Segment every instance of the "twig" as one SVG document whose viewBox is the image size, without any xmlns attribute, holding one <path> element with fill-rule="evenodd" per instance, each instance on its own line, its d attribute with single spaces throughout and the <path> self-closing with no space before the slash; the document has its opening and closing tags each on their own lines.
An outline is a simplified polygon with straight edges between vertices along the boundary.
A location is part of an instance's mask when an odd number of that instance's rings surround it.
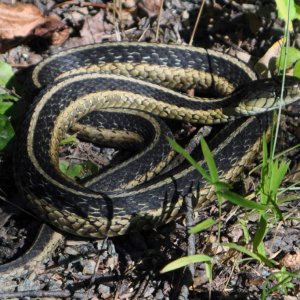
<svg viewBox="0 0 300 300">
<path fill-rule="evenodd" d="M 138 42 L 142 41 L 144 37 L 144 36 L 146 33 L 150 28 L 150 24 L 149 23 L 142 33 L 139 39 L 138 38 Z"/>
<path fill-rule="evenodd" d="M 184 277 L 183 280 L 184 281 L 178 298 L 180 300 L 188 300 L 189 298 L 189 291 L 188 287 L 190 286 L 195 273 L 195 269 L 194 264 L 190 264 L 185 271 Z M 185 204 L 187 209 L 186 218 L 186 222 L 187 228 L 189 228 L 194 225 L 193 209 L 192 204 L 192 199 L 193 195 L 185 197 Z M 188 237 L 188 245 L 187 254 L 188 256 L 193 255 L 194 255 L 196 250 L 195 247 L 195 235 L 191 233 Z"/>
<path fill-rule="evenodd" d="M 147 275 L 143 281 L 141 283 L 138 290 L 133 297 L 132 300 L 137 300 L 143 298 L 142 295 L 142 294 L 146 289 L 149 283 L 149 277 L 151 276 Z"/>
<path fill-rule="evenodd" d="M 99 3 L 86 2 L 82 2 L 71 0 L 70 1 L 66 1 L 58 4 L 53 7 L 55 8 L 59 8 L 66 5 L 72 5 L 89 6 L 96 7 L 106 9 L 113 10 L 113 7 L 111 6 Z"/>
<path fill-rule="evenodd" d="M 118 14 L 117 9 L 118 11 L 117 7 L 116 0 L 114 0 L 113 3 L 113 15 L 114 19 L 115 33 L 116 39 L 119 43 L 121 41 L 121 37 L 119 27 L 119 23 L 117 19 L 117 12 Z"/>
<path fill-rule="evenodd" d="M 200 17 L 201 17 L 205 2 L 205 0 L 202 0 L 202 2 L 197 16 L 195 24 L 193 30 L 189 43 L 189 46 L 192 46 L 195 34 L 199 23 Z"/>
<path fill-rule="evenodd" d="M 88 299 L 94 297 L 95 297 L 94 293 L 89 292 L 83 293 L 85 292 L 75 292 L 73 293 L 69 290 L 46 291 L 39 290 L 31 290 L 27 291 L 15 292 L 0 293 L 0 299 L 18 298 L 18 299 L 26 297 L 40 297 L 38 298 L 45 297 L 66 298 L 68 297 L 83 299 L 83 298 Z"/>
<path fill-rule="evenodd" d="M 159 13 L 157 20 L 156 36 L 155 39 L 157 43 L 159 35 L 160 23 L 162 13 L 163 3 L 164 5 L 164 0 L 161 0 L 160 6 Z"/>
<path fill-rule="evenodd" d="M 94 270 L 93 275 L 91 278 L 90 282 L 91 284 L 89 285 L 92 285 L 95 281 L 97 273 L 100 263 L 103 260 L 100 258 L 101 256 L 99 253 L 97 260 Z M 108 238 L 106 237 L 102 244 L 102 247 L 104 244 L 108 244 L 107 243 Z"/>
</svg>

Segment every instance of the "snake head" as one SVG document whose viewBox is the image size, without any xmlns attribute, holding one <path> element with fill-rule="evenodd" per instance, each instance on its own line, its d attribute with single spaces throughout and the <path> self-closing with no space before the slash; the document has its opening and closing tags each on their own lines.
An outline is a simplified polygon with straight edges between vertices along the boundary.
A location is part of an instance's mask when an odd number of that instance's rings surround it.
<svg viewBox="0 0 300 300">
<path fill-rule="evenodd" d="M 236 113 L 242 116 L 247 116 L 254 115 L 265 112 L 273 110 L 285 105 L 291 104 L 300 99 L 300 79 L 292 76 L 287 76 L 284 81 L 284 86 L 282 92 L 282 87 L 283 77 L 276 77 L 269 79 L 260 79 L 249 83 L 240 87 L 234 94 L 240 100 L 235 108 Z M 281 94 L 283 100 L 281 102 Z"/>
</svg>

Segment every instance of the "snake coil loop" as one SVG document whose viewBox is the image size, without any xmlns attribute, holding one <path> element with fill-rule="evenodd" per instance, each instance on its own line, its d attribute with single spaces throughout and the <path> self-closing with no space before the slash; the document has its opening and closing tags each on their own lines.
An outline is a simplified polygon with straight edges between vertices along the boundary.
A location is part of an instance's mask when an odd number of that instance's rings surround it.
<svg viewBox="0 0 300 300">
<path fill-rule="evenodd" d="M 182 206 L 184 197 L 191 194 L 195 201 L 194 205 L 199 206 L 214 193 L 212 189 L 191 166 L 185 163 L 159 176 L 149 179 L 168 164 L 173 154 L 164 136 L 171 137 L 171 133 L 160 117 L 205 124 L 232 122 L 225 126 L 210 143 L 219 171 L 225 180 L 234 180 L 241 170 L 256 153 L 262 132 L 269 127 L 267 113 L 256 117 L 239 118 L 271 110 L 279 106 L 278 97 L 281 84 L 276 80 L 257 80 L 254 72 L 246 65 L 233 57 L 216 51 L 190 47 L 139 43 L 111 43 L 90 45 L 64 51 L 50 57 L 36 66 L 33 73 L 33 81 L 38 88 L 43 88 L 29 112 L 20 132 L 14 166 L 15 177 L 19 189 L 33 211 L 41 218 L 62 230 L 81 236 L 99 237 L 120 235 L 132 230 L 138 230 L 168 222 L 176 217 Z M 70 180 L 58 171 L 58 153 L 60 141 L 69 130 L 78 131 L 78 127 L 88 132 L 97 131 L 101 135 L 136 136 L 146 147 L 134 157 L 82 186 Z M 299 79 L 287 78 L 285 90 L 285 103 L 291 103 L 299 98 Z M 180 93 L 193 88 L 213 92 L 220 98 L 211 99 L 192 97 Z M 202 165 L 201 156 L 195 151 L 195 159 Z M 0 272 L 7 272 L 5 265 L 0 268 Z"/>
</svg>

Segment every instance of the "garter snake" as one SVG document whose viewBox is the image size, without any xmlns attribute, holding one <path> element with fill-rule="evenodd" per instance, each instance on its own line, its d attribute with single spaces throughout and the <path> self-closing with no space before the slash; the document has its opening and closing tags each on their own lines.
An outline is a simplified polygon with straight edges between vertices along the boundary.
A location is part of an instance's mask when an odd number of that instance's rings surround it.
<svg viewBox="0 0 300 300">
<path fill-rule="evenodd" d="M 262 132 L 268 128 L 269 122 L 267 115 L 251 116 L 278 108 L 281 83 L 280 79 L 257 80 L 255 73 L 245 64 L 230 56 L 216 51 L 199 48 L 139 43 L 110 43 L 90 45 L 64 51 L 49 57 L 35 67 L 32 78 L 37 88 L 42 88 L 27 115 L 19 134 L 14 164 L 14 171 L 18 188 L 33 212 L 47 222 L 64 231 L 81 236 L 101 238 L 107 236 L 121 235 L 133 230 L 156 226 L 174 219 L 181 209 L 185 197 L 192 194 L 195 207 L 201 205 L 205 198 L 210 198 L 213 192 L 193 167 L 185 163 L 159 176 L 152 177 L 167 165 L 172 155 L 165 137 L 172 135 L 159 117 L 204 124 L 228 123 L 210 142 L 214 157 L 223 178 L 230 181 L 235 179 L 241 170 L 256 153 Z M 98 126 L 97 131 L 104 132 L 106 127 L 115 132 L 122 131 L 140 136 L 143 141 L 151 134 L 153 140 L 145 143 L 147 147 L 133 158 L 103 175 L 98 176 L 83 186 L 72 181 L 60 173 L 58 167 L 59 142 L 69 130 L 80 124 L 89 130 Z M 299 80 L 291 77 L 286 79 L 284 95 L 286 105 L 298 99 L 300 91 Z M 191 97 L 180 93 L 191 89 L 212 92 L 220 96 L 214 99 Z M 116 123 L 117 119 L 129 124 L 124 128 Z M 104 124 L 95 122 L 100 116 L 108 121 Z M 201 164 L 199 152 L 195 151 L 194 156 Z M 134 118 L 134 122 L 125 121 Z M 110 186 L 113 181 L 118 183 Z"/>
</svg>

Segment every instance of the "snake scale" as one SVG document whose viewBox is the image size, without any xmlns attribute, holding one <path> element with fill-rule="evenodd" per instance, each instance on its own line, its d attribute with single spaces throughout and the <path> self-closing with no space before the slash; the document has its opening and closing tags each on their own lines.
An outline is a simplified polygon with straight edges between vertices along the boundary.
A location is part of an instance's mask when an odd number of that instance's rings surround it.
<svg viewBox="0 0 300 300">
<path fill-rule="evenodd" d="M 166 118 L 200 124 L 214 124 L 227 123 L 210 142 L 218 168 L 223 179 L 233 181 L 257 151 L 262 133 L 270 126 L 268 114 L 261 114 L 279 107 L 281 84 L 280 78 L 258 80 L 252 69 L 235 58 L 216 51 L 192 47 L 138 43 L 109 43 L 84 46 L 58 53 L 46 59 L 36 66 L 31 77 L 36 87 L 41 90 L 27 114 L 19 134 L 14 164 L 14 172 L 18 188 L 31 210 L 43 220 L 64 231 L 81 236 L 99 238 L 124 234 L 131 231 L 160 225 L 174 219 L 181 210 L 186 196 L 191 194 L 194 207 L 199 207 L 204 200 L 211 198 L 213 191 L 195 170 L 185 162 L 161 175 L 156 175 L 167 166 L 174 155 L 165 137 L 172 137 L 172 133 L 160 118 Z M 78 127 L 89 132 L 94 131 L 102 136 L 136 136 L 144 146 L 134 157 L 81 185 L 71 180 L 61 173 L 58 166 L 60 142 L 69 130 L 78 131 Z M 293 77 L 287 77 L 284 93 L 285 105 L 299 99 L 300 89 L 299 80 Z M 211 99 L 188 96 L 182 93 L 192 89 L 215 94 L 216 98 Z M 18 262 L 12 267 L 9 263 L 0 267 L 0 277 L 9 274 L 9 269 L 17 268 Z M 201 155 L 197 149 L 192 155 L 202 164 Z M 26 255 L 31 258 L 23 259 L 23 264 L 32 259 L 31 248 Z M 49 253 L 56 243 L 56 239 L 51 245 L 46 247 Z"/>
</svg>

